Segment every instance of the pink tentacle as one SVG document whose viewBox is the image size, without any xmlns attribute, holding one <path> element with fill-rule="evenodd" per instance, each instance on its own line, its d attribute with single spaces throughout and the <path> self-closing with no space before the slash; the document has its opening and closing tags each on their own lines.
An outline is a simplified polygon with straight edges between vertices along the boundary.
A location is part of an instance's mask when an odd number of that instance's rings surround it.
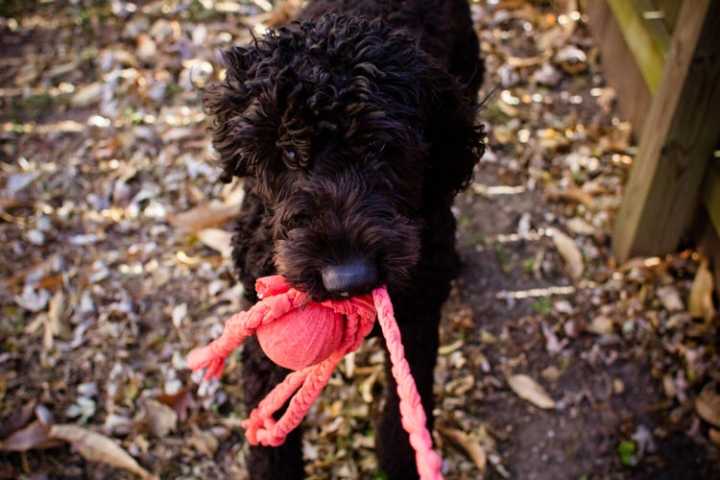
<svg viewBox="0 0 720 480">
<path fill-rule="evenodd" d="M 206 380 L 220 377 L 222 373 L 226 359 L 247 337 L 253 334 L 261 326 L 276 320 L 286 314 L 300 307 L 306 303 L 308 298 L 304 293 L 291 289 L 281 295 L 270 297 L 255 305 L 248 311 L 238 313 L 227 320 L 222 335 L 205 347 L 192 350 L 188 357 L 188 366 L 193 370 L 205 368 L 206 372 L 204 376 Z M 270 282 L 270 286 L 277 289 L 281 288 L 274 282 Z"/>
<path fill-rule="evenodd" d="M 283 443 L 289 433 L 299 425 L 327 383 L 335 368 L 345 354 L 338 350 L 325 360 L 305 370 L 309 370 L 309 374 L 300 388 L 290 401 L 287 409 L 279 420 L 275 421 L 272 418 L 272 413 L 256 417 L 253 423 L 253 427 L 257 426 L 254 435 L 256 443 L 250 444 L 260 444 L 266 446 L 277 446 Z"/>
<path fill-rule="evenodd" d="M 308 299 L 307 295 L 295 289 L 290 289 L 285 294 L 269 297 L 258 303 L 247 311 L 248 317 L 245 324 L 246 328 L 254 332 L 263 325 L 272 322 L 285 315 L 301 307 L 307 303 Z"/>
<path fill-rule="evenodd" d="M 378 319 L 385 338 L 392 365 L 391 371 L 398 385 L 398 395 L 400 399 L 400 410 L 402 425 L 409 435 L 410 442 L 416 453 L 416 463 L 421 480 L 439 480 L 443 478 L 441 473 L 442 459 L 432 448 L 432 439 L 426 427 L 426 417 L 421 400 L 404 353 L 400 331 L 395 319 L 392 304 L 385 287 L 373 290 L 373 297 L 378 315 Z"/>
<path fill-rule="evenodd" d="M 442 480 L 441 468 L 442 460 L 432 449 L 432 439 L 426 427 L 426 416 L 404 352 L 399 328 L 395 320 L 392 304 L 386 289 L 382 286 L 371 294 L 346 300 L 331 300 L 320 303 L 346 318 L 341 347 L 320 363 L 291 373 L 262 400 L 243 424 L 248 442 L 254 445 L 276 446 L 282 444 L 289 433 L 298 426 L 327 383 L 336 366 L 346 353 L 356 350 L 372 329 L 376 318 L 380 323 L 389 350 L 393 376 L 397 381 L 402 425 L 409 435 L 410 442 L 416 453 L 416 463 L 421 480 Z M 306 294 L 290 287 L 286 280 L 279 275 L 258 279 L 256 287 L 259 295 L 266 297 L 249 310 L 231 317 L 227 322 L 222 335 L 206 347 L 193 350 L 188 357 L 188 364 L 192 370 L 207 368 L 205 378 L 220 377 L 227 356 L 259 328 L 306 305 L 310 300 Z M 274 420 L 273 415 L 287 403 L 288 408 L 279 420 Z"/>
<path fill-rule="evenodd" d="M 256 280 L 255 288 L 259 298 L 265 298 L 281 294 L 287 292 L 291 287 L 290 285 L 284 277 L 280 275 L 273 275 L 260 278 Z"/>
<path fill-rule="evenodd" d="M 206 346 L 194 349 L 188 356 L 187 362 L 190 369 L 195 370 L 205 368 L 206 372 L 204 376 L 206 380 L 220 377 L 224 366 L 226 357 L 240 345 L 253 331 L 246 328 L 247 312 L 240 312 L 227 320 L 222 335 L 218 338 Z"/>
<path fill-rule="evenodd" d="M 313 367 L 308 367 L 302 370 L 294 372 L 288 375 L 283 382 L 275 386 L 271 392 L 266 396 L 250 414 L 247 420 L 243 421 L 243 426 L 246 430 L 246 436 L 250 445 L 255 445 L 262 444 L 268 446 L 278 446 L 284 441 L 284 437 L 279 443 L 273 444 L 261 442 L 266 436 L 261 432 L 272 427 L 275 422 L 273 418 L 273 414 L 280 409 L 297 390 L 302 387 L 309 375 L 312 373 Z"/>
</svg>

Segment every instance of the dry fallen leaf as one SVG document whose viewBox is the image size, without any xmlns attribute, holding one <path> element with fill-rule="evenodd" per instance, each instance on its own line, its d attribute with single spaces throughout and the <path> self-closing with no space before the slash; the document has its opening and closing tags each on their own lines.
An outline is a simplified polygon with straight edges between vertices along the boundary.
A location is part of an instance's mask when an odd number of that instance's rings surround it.
<svg viewBox="0 0 720 480">
<path fill-rule="evenodd" d="M 558 251 L 563 258 L 566 264 L 568 272 L 573 279 L 577 279 L 581 277 L 584 271 L 584 267 L 582 255 L 574 240 L 557 229 L 553 228 L 549 228 L 548 233 L 552 238 Z"/>
<path fill-rule="evenodd" d="M 261 14 L 264 16 L 263 23 L 270 28 L 280 27 L 295 19 L 299 14 L 303 4 L 302 0 L 287 0 L 276 4 L 275 8 L 267 14 Z"/>
<path fill-rule="evenodd" d="M 595 228 L 584 220 L 578 217 L 575 217 L 567 221 L 567 226 L 569 230 L 576 234 L 583 235 L 594 235 L 597 231 Z"/>
<path fill-rule="evenodd" d="M 713 276 L 709 269 L 707 260 L 703 260 L 696 274 L 691 290 L 688 305 L 688 311 L 694 318 L 703 318 L 709 323 L 714 317 L 716 312 L 713 303 L 713 297 L 714 281 Z"/>
<path fill-rule="evenodd" d="M 3 418 L 0 422 L 0 438 L 4 438 L 28 424 L 33 417 L 36 404 L 36 401 L 29 401 L 21 408 L 13 412 L 7 417 Z"/>
<path fill-rule="evenodd" d="M 459 339 L 449 344 L 440 346 L 438 349 L 438 355 L 446 356 L 459 349 L 463 347 L 464 343 L 463 339 Z"/>
<path fill-rule="evenodd" d="M 175 410 L 164 404 L 152 399 L 148 399 L 145 403 L 146 411 L 146 423 L 151 432 L 157 437 L 161 438 L 166 436 L 175 429 L 177 425 L 178 415 Z"/>
<path fill-rule="evenodd" d="M 507 381 L 512 390 L 521 398 L 528 401 L 538 407 L 545 409 L 550 409 L 555 407 L 555 402 L 548 394 L 545 389 L 529 376 L 521 374 L 508 376 Z"/>
<path fill-rule="evenodd" d="M 200 453 L 208 457 L 212 458 L 219 447 L 219 441 L 212 433 L 200 430 L 197 426 L 193 425 L 193 433 L 187 442 Z"/>
<path fill-rule="evenodd" d="M 695 404 L 696 411 L 701 418 L 710 423 L 716 427 L 720 427 L 720 395 L 717 391 L 714 384 L 710 383 L 705 386 L 700 394 L 696 399 Z"/>
<path fill-rule="evenodd" d="M 595 202 L 592 196 L 585 191 L 576 187 L 570 187 L 562 190 L 550 187 L 545 191 L 546 197 L 550 200 L 559 200 L 576 202 L 586 206 L 591 210 L 595 208 Z"/>
<path fill-rule="evenodd" d="M 182 213 L 169 215 L 169 223 L 184 232 L 195 233 L 205 229 L 221 226 L 236 215 L 238 210 L 238 206 L 233 204 L 229 205 L 216 202 L 212 202 L 195 207 Z"/>
<path fill-rule="evenodd" d="M 218 229 L 210 228 L 199 231 L 197 234 L 198 239 L 205 245 L 221 253 L 225 257 L 231 257 L 232 248 L 231 244 L 232 234 L 228 232 Z"/>
<path fill-rule="evenodd" d="M 188 410 L 195 404 L 191 388 L 184 388 L 174 394 L 164 394 L 156 397 L 157 401 L 173 409 L 177 414 L 178 420 L 185 421 L 188 417 Z"/>
<path fill-rule="evenodd" d="M 360 384 L 358 388 L 361 394 L 361 396 L 366 403 L 372 403 L 374 398 L 372 391 L 375 384 L 378 380 L 378 378 L 381 372 L 380 368 L 376 368 L 371 375 Z"/>
<path fill-rule="evenodd" d="M 65 307 L 65 299 L 62 290 L 58 290 L 50 301 L 48 313 L 45 319 L 45 326 L 43 340 L 43 345 L 46 351 L 51 350 L 54 342 L 54 337 L 58 335 L 61 331 L 61 322 Z"/>
<path fill-rule="evenodd" d="M 594 318 L 590 324 L 587 328 L 587 330 L 598 335 L 608 335 L 614 332 L 614 323 L 612 319 L 608 317 L 600 315 Z"/>
<path fill-rule="evenodd" d="M 24 428 L 15 432 L 0 443 L 0 451 L 16 451 L 21 452 L 36 449 L 45 449 L 58 447 L 62 443 L 49 437 L 50 428 L 48 425 L 39 420 L 35 420 Z"/>
<path fill-rule="evenodd" d="M 102 93 L 102 84 L 98 82 L 83 86 L 76 91 L 71 100 L 71 104 L 76 107 L 87 107 L 94 104 L 100 100 Z"/>
<path fill-rule="evenodd" d="M 584 71 L 587 67 L 587 56 L 583 50 L 573 45 L 567 45 L 558 51 L 555 56 L 554 61 L 559 64 L 566 72 L 574 75 Z"/>
<path fill-rule="evenodd" d="M 534 66 L 539 65 L 548 60 L 548 55 L 539 55 L 541 56 L 527 57 L 522 57 L 508 56 L 506 60 L 506 64 L 514 68 L 525 68 Z"/>
<path fill-rule="evenodd" d="M 678 291 L 674 286 L 669 285 L 657 289 L 657 295 L 664 307 L 669 311 L 679 311 L 684 310 L 684 306 L 682 300 Z"/>
<path fill-rule="evenodd" d="M 154 60 L 157 54 L 157 45 L 149 35 L 145 34 L 139 34 L 137 41 L 137 52 L 138 58 L 142 61 L 146 62 L 150 62 Z"/>
<path fill-rule="evenodd" d="M 439 428 L 440 433 L 454 443 L 463 448 L 473 462 L 477 467 L 479 471 L 479 478 L 484 477 L 486 471 L 487 461 L 487 454 L 485 450 L 477 439 L 457 429 L 447 428 Z"/>
<path fill-rule="evenodd" d="M 546 380 L 553 382 L 557 381 L 563 373 L 555 366 L 552 365 L 547 367 L 541 372 L 541 376 Z"/>
<path fill-rule="evenodd" d="M 132 472 L 144 479 L 153 479 L 157 478 L 139 465 L 126 451 L 111 439 L 105 436 L 78 426 L 66 424 L 53 426 L 50 430 L 50 437 L 54 439 L 63 440 L 70 443 L 87 461 L 103 463 Z"/>
</svg>

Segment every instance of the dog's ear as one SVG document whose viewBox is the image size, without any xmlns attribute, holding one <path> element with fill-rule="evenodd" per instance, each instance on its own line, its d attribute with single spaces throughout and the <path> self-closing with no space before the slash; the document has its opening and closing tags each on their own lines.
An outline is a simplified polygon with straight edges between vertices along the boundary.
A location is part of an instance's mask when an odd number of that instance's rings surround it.
<svg viewBox="0 0 720 480">
<path fill-rule="evenodd" d="M 425 99 L 423 103 L 426 107 L 425 120 L 426 138 L 430 145 L 430 151 L 426 190 L 428 194 L 435 196 L 453 196 L 467 186 L 472 177 L 473 169 L 483 154 L 485 146 L 483 142 L 484 134 L 483 127 L 476 121 L 476 100 L 467 95 L 474 94 L 474 88 L 467 89 L 453 76 L 440 68 L 432 67 L 426 80 Z"/>
<path fill-rule="evenodd" d="M 225 78 L 207 87 L 203 93 L 204 108 L 209 120 L 209 126 L 211 133 L 213 146 L 220 156 L 223 166 L 223 172 L 219 180 L 229 182 L 236 176 L 241 177 L 249 174 L 249 162 L 247 158 L 243 158 L 243 149 L 238 147 L 237 140 L 240 121 L 251 100 L 251 93 L 246 83 L 248 79 L 248 71 L 254 63 L 257 56 L 253 46 L 236 46 L 222 52 L 222 60 L 226 70 Z"/>
</svg>

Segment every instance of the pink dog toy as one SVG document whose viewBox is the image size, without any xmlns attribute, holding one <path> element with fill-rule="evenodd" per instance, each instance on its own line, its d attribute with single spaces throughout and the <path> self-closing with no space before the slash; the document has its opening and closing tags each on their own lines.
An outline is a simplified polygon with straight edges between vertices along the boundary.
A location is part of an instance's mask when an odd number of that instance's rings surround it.
<svg viewBox="0 0 720 480">
<path fill-rule="evenodd" d="M 312 302 L 307 294 L 292 288 L 281 275 L 259 278 L 256 284 L 257 293 L 262 300 L 247 311 L 236 314 L 227 321 L 222 335 L 207 346 L 193 350 L 188 357 L 188 365 L 193 370 L 207 368 L 205 378 L 220 378 L 226 357 L 250 335 L 256 334 L 259 342 L 268 357 L 281 366 L 294 370 L 263 399 L 244 422 L 248 442 L 253 445 L 277 446 L 283 443 L 289 432 L 299 425 L 310 407 L 327 383 L 334 369 L 344 355 L 357 349 L 370 331 L 377 317 L 386 340 L 392 366 L 392 373 L 397 383 L 402 424 L 416 453 L 416 463 L 421 480 L 442 480 L 440 456 L 432 450 L 432 439 L 426 427 L 426 416 L 405 356 L 399 328 L 394 317 L 393 307 L 385 286 L 375 289 L 371 295 L 364 295 L 345 300 L 330 300 L 319 303 Z M 278 421 L 272 415 L 289 400 L 288 408 Z"/>
</svg>

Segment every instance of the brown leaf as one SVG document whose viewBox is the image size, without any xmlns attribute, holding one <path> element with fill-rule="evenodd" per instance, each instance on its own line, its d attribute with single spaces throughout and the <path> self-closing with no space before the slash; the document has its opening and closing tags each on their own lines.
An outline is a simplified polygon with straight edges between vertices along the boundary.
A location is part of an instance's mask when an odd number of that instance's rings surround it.
<svg viewBox="0 0 720 480">
<path fill-rule="evenodd" d="M 188 417 L 188 410 L 195 404 L 191 388 L 183 388 L 178 393 L 171 395 L 167 394 L 157 395 L 156 400 L 165 405 L 173 409 L 177 414 L 178 418 L 181 422 L 186 420 Z"/>
<path fill-rule="evenodd" d="M 582 276 L 584 269 L 583 258 L 574 240 L 557 229 L 552 228 L 547 231 L 553 240 L 558 251 L 565 261 L 569 275 L 574 279 L 578 279 Z"/>
<path fill-rule="evenodd" d="M 367 403 L 372 403 L 374 398 L 373 395 L 373 388 L 378 379 L 381 372 L 379 368 L 373 371 L 359 386 L 359 390 L 363 399 Z"/>
<path fill-rule="evenodd" d="M 527 57 L 519 57 L 509 56 L 506 60 L 506 64 L 514 68 L 524 68 L 539 65 L 543 63 L 548 60 L 549 56 L 547 55 L 539 55 L 541 56 Z"/>
<path fill-rule="evenodd" d="M 50 427 L 39 420 L 35 420 L 23 429 L 17 431 L 0 443 L 0 451 L 26 451 L 36 449 L 43 449 L 54 448 L 62 444 L 62 443 L 49 437 Z"/>
<path fill-rule="evenodd" d="M 43 340 L 43 345 L 46 351 L 51 350 L 54 342 L 54 337 L 61 333 L 61 322 L 65 307 L 65 299 L 62 290 L 58 290 L 50 301 L 49 306 L 48 314 L 45 320 L 45 326 Z"/>
<path fill-rule="evenodd" d="M 232 234 L 228 232 L 218 229 L 210 228 L 199 231 L 197 234 L 198 239 L 205 245 L 221 253 L 224 257 L 228 258 L 231 256 L 232 248 L 231 244 Z"/>
<path fill-rule="evenodd" d="M 691 289 L 688 307 L 688 311 L 694 318 L 703 318 L 709 323 L 714 317 L 716 312 L 713 303 L 713 297 L 714 281 L 713 276 L 709 269 L 707 260 L 703 260 L 697 272 Z"/>
<path fill-rule="evenodd" d="M 560 377 L 563 373 L 556 367 L 551 365 L 542 370 L 541 375 L 544 379 L 552 382 L 556 382 Z"/>
<path fill-rule="evenodd" d="M 139 465 L 126 451 L 111 439 L 105 436 L 78 426 L 66 424 L 53 426 L 50 430 L 50 438 L 68 441 L 87 461 L 102 463 L 129 471 L 144 479 L 153 479 L 157 478 Z"/>
<path fill-rule="evenodd" d="M 217 202 L 212 202 L 195 207 L 182 213 L 169 215 L 169 223 L 184 232 L 191 233 L 196 233 L 202 230 L 223 225 L 237 214 L 238 210 L 238 205 L 228 205 Z"/>
<path fill-rule="evenodd" d="M 597 232 L 595 228 L 584 220 L 578 217 L 570 219 L 567 223 L 569 230 L 576 234 L 583 235 L 593 235 Z"/>
<path fill-rule="evenodd" d="M 679 311 L 684 310 L 684 306 L 682 300 L 678 291 L 673 285 L 667 285 L 669 286 L 659 287 L 656 293 L 661 302 L 666 310 L 673 312 L 674 311 Z"/>
<path fill-rule="evenodd" d="M 177 424 L 178 414 L 171 408 L 166 405 L 159 402 L 156 400 L 150 399 L 145 402 L 146 422 L 151 432 L 156 436 L 161 438 L 166 436 L 176 428 Z"/>
<path fill-rule="evenodd" d="M 188 439 L 188 443 L 199 452 L 204 455 L 211 458 L 213 457 L 219 446 L 219 441 L 212 433 L 201 431 L 198 427 L 193 425 L 193 435 Z"/>
<path fill-rule="evenodd" d="M 142 61 L 146 62 L 150 62 L 154 60 L 157 54 L 157 46 L 154 40 L 147 34 L 139 34 L 137 41 L 137 52 L 138 58 Z"/>
<path fill-rule="evenodd" d="M 569 187 L 569 188 L 561 190 L 554 188 L 548 188 L 545 193 L 546 197 L 550 200 L 568 201 L 582 204 L 592 210 L 595 208 L 595 202 L 592 196 L 585 191 L 576 187 Z"/>
<path fill-rule="evenodd" d="M 595 317 L 587 328 L 587 330 L 598 335 L 608 335 L 614 332 L 614 323 L 612 319 L 606 316 L 601 315 L 596 317 Z"/>
<path fill-rule="evenodd" d="M 103 87 L 101 83 L 96 82 L 80 87 L 74 94 L 71 100 L 71 104 L 76 107 L 82 108 L 90 106 L 96 103 L 100 100 L 102 93 L 102 89 Z"/>
<path fill-rule="evenodd" d="M 0 211 L 9 210 L 15 207 L 22 205 L 27 202 L 23 202 L 17 198 L 14 197 L 0 196 Z"/>
<path fill-rule="evenodd" d="M 61 287 L 63 280 L 63 274 L 57 274 L 55 275 L 49 275 L 44 277 L 38 282 L 37 287 L 49 290 L 55 290 Z"/>
<path fill-rule="evenodd" d="M 300 0 L 286 0 L 278 4 L 277 2 L 273 11 L 268 14 L 264 20 L 264 24 L 271 28 L 276 28 L 284 25 L 295 19 L 301 10 L 303 2 Z"/>
<path fill-rule="evenodd" d="M 28 422 L 32 419 L 36 403 L 33 401 L 29 401 L 19 410 L 14 412 L 8 417 L 4 419 L 0 423 L 0 438 L 4 438 L 28 424 Z"/>
<path fill-rule="evenodd" d="M 487 464 L 487 454 L 485 450 L 477 439 L 457 429 L 447 428 L 439 428 L 440 433 L 451 441 L 465 450 L 469 457 L 477 467 L 480 473 L 480 477 L 484 477 Z"/>
<path fill-rule="evenodd" d="M 512 390 L 521 398 L 528 401 L 538 407 L 545 409 L 550 409 L 555 407 L 555 402 L 548 394 L 545 389 L 529 376 L 521 374 L 518 374 L 507 377 L 507 381 Z"/>
<path fill-rule="evenodd" d="M 459 349 L 463 347 L 464 343 L 463 339 L 459 339 L 447 345 L 443 345 L 438 348 L 438 355 L 446 356 Z"/>
<path fill-rule="evenodd" d="M 714 384 L 710 383 L 705 386 L 700 394 L 696 399 L 695 404 L 696 411 L 701 418 L 710 423 L 716 427 L 720 427 L 720 394 L 717 392 Z"/>
</svg>

